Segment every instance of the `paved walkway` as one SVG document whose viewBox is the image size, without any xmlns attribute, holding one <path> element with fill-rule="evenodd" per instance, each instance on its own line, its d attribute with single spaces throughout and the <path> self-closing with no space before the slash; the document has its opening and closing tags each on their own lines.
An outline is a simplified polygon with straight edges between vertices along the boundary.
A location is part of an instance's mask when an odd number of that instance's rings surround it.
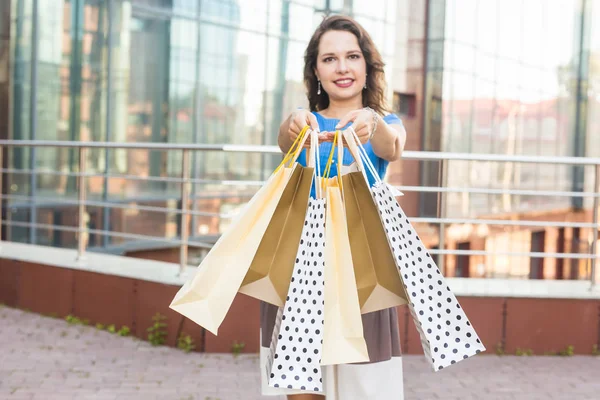
<svg viewBox="0 0 600 400">
<path fill-rule="evenodd" d="M 257 355 L 246 356 L 187 354 L 175 349 L 163 347 L 156 348 L 140 340 L 119 337 L 90 327 L 70 325 L 61 320 L 44 317 L 0 306 L 0 399 L 33 399 L 40 400 L 93 399 L 230 400 L 242 400 L 275 399 L 259 395 Z M 600 357 L 583 356 L 565 357 L 525 357 L 482 355 L 435 374 L 431 372 L 422 356 L 406 356 L 404 361 L 406 400 L 446 399 L 451 400 L 535 400 L 539 399 L 600 400 Z"/>
</svg>

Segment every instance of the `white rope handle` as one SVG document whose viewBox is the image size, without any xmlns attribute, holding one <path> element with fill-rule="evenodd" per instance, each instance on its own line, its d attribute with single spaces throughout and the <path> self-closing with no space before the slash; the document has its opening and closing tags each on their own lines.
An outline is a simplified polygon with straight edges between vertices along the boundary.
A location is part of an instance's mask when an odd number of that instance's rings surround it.
<svg viewBox="0 0 600 400">
<path fill-rule="evenodd" d="M 315 161 L 314 164 L 315 168 L 313 174 L 313 179 L 315 186 L 315 191 L 317 199 L 322 198 L 322 190 L 320 182 L 321 173 L 320 160 L 320 153 L 318 139 L 318 135 L 315 131 L 311 131 L 311 153 L 313 156 Z"/>
<path fill-rule="evenodd" d="M 354 158 L 364 178 L 369 186 L 369 182 L 361 154 L 353 136 L 351 131 L 346 130 L 342 133 L 348 145 L 349 150 Z"/>
<path fill-rule="evenodd" d="M 338 187 L 342 189 L 342 176 L 343 158 L 344 154 L 343 139 L 342 131 L 341 130 L 336 134 L 338 135 L 337 140 L 337 171 Z M 343 189 L 340 192 L 343 200 L 344 199 Z"/>
<path fill-rule="evenodd" d="M 359 151 L 363 155 L 363 159 L 364 163 L 371 173 L 377 182 L 381 182 L 381 179 L 375 169 L 367 153 L 359 139 L 355 131 L 352 127 L 347 128 L 351 131 L 351 137 L 353 137 L 358 147 Z"/>
<path fill-rule="evenodd" d="M 357 136 L 353 129 L 352 130 L 354 139 L 358 145 L 359 149 L 362 153 L 364 155 L 365 161 L 376 181 L 378 183 L 385 185 L 390 189 L 391 193 L 395 196 L 405 196 L 402 192 L 395 187 L 386 182 L 382 181 L 379 175 L 376 171 L 366 151 Z"/>
</svg>

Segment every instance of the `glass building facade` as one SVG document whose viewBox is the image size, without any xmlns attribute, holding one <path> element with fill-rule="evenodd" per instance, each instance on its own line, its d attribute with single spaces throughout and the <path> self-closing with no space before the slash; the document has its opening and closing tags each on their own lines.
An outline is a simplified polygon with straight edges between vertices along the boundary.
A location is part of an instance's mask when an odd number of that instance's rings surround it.
<svg viewBox="0 0 600 400">
<path fill-rule="evenodd" d="M 303 77 L 303 53 L 312 32 L 324 15 L 334 13 L 351 13 L 368 29 L 386 58 L 394 54 L 396 1 L 386 0 L 374 9 L 368 1 L 334 0 L 276 0 L 260 1 L 218 0 L 11 0 L 11 20 L 12 122 L 11 139 L 224 144 L 274 145 L 280 123 L 295 108 L 306 105 Z M 10 153 L 10 167 L 18 171 L 36 170 L 37 174 L 17 173 L 11 176 L 11 220 L 17 224 L 10 231 L 12 240 L 59 245 L 67 241 L 56 237 L 72 235 L 26 226 L 32 223 L 74 225 L 76 221 L 57 211 L 58 202 L 77 197 L 76 178 L 54 173 L 78 172 L 78 152 L 70 149 L 40 148 L 35 150 L 17 149 Z M 88 192 L 91 200 L 164 206 L 177 211 L 180 184 L 128 178 L 177 177 L 181 175 L 181 151 L 110 150 L 89 152 L 85 171 L 98 176 L 88 178 Z M 280 157 L 255 154 L 229 154 L 221 152 L 193 152 L 191 177 L 208 181 L 193 187 L 194 209 L 218 214 L 234 211 L 256 188 L 224 186 L 221 181 L 264 179 Z M 148 230 L 140 219 L 158 222 L 159 235 L 176 238 L 178 230 L 175 216 L 147 215 L 95 208 L 88 208 L 90 228 L 137 234 Z M 216 217 L 193 217 L 192 230 L 194 235 L 217 233 L 225 222 Z M 91 245 L 107 245 L 110 240 L 92 235 Z M 37 198 L 34 205 L 27 197 Z"/>
<path fill-rule="evenodd" d="M 423 108 L 422 149 L 434 151 L 535 156 L 600 156 L 599 126 L 600 30 L 593 22 L 600 16 L 600 3 L 595 0 L 560 0 L 549 2 L 539 0 L 431 0 L 427 11 L 425 63 L 425 77 Z M 422 165 L 421 184 L 436 185 L 441 181 L 444 186 L 481 189 L 492 193 L 453 192 L 448 194 L 443 211 L 445 216 L 458 218 L 579 220 L 591 218 L 592 197 L 512 195 L 497 192 L 507 190 L 529 190 L 593 192 L 594 170 L 590 167 L 562 165 L 551 163 L 463 162 L 448 162 L 445 177 L 440 177 L 438 165 Z M 493 253 L 561 252 L 588 253 L 593 249 L 591 230 L 576 228 L 533 228 L 487 225 L 455 224 L 447 230 L 446 239 L 451 248 L 462 250 L 483 250 Z M 492 254 L 484 256 L 448 256 L 446 275 L 464 277 L 582 279 L 590 276 L 590 261 Z M 430 216 L 437 214 L 437 196 L 422 194 L 419 213 Z"/>
<path fill-rule="evenodd" d="M 304 50 L 313 31 L 325 14 L 351 14 L 368 30 L 386 61 L 389 106 L 402 118 L 408 133 L 407 150 L 549 156 L 600 156 L 600 26 L 599 0 L 336 0 L 8 0 L 0 5 L 4 15 L 0 29 L 0 88 L 4 102 L 0 104 L 1 137 L 11 139 L 267 145 L 274 145 L 280 123 L 291 111 L 306 104 L 302 73 Z M 181 176 L 182 153 L 178 151 L 113 150 L 89 152 L 86 162 L 88 199 L 113 203 L 114 207 L 88 206 L 89 247 L 108 248 L 136 240 L 117 237 L 119 233 L 174 238 L 180 236 L 180 184 L 153 179 Z M 77 180 L 71 174 L 80 170 L 77 150 L 55 148 L 11 149 L 6 167 L 13 169 L 6 187 L 10 240 L 66 247 L 75 245 L 75 233 L 55 230 L 54 225 L 77 227 L 75 207 L 64 203 L 77 200 Z M 267 178 L 280 156 L 219 152 L 193 152 L 190 176 L 203 182 L 192 186 L 192 209 L 201 213 L 189 219 L 191 236 L 216 235 L 226 227 L 228 219 L 219 216 L 236 212 L 256 190 L 256 185 L 242 183 Z M 452 161 L 447 167 L 446 186 L 486 189 L 591 190 L 594 174 L 584 168 L 545 164 Z M 535 231 L 458 225 L 449 227 L 447 247 L 496 251 L 587 251 L 577 243 L 586 232 L 577 230 Z M 523 215 L 589 209 L 589 198 L 449 192 L 444 211 L 449 218 L 519 218 Z M 542 277 L 531 258 L 448 257 L 454 276 L 481 276 Z M 439 186 L 439 164 L 432 162 L 404 161 L 390 165 L 388 178 L 393 184 Z M 402 199 L 410 216 L 438 216 L 437 193 L 409 193 Z M 556 272 L 556 276 L 577 278 L 584 262 L 572 261 L 570 272 Z M 167 212 L 124 209 L 117 205 L 166 207 Z M 567 271 L 567 262 L 549 260 L 556 271 Z M 101 230 L 118 233 L 112 236 L 100 234 Z"/>
<path fill-rule="evenodd" d="M 424 133 L 424 149 L 464 153 L 484 153 L 514 155 L 559 156 L 600 156 L 600 143 L 598 139 L 598 81 L 600 77 L 598 44 L 600 40 L 599 29 L 591 23 L 598 17 L 600 4 L 594 0 L 560 0 L 549 2 L 541 0 L 432 0 L 429 12 L 427 66 L 427 102 Z M 586 178 L 594 178 L 592 173 L 585 174 L 584 168 L 541 164 L 482 162 L 455 163 L 447 182 L 449 186 L 482 188 L 582 191 Z M 456 217 L 506 214 L 583 206 L 580 198 L 454 193 L 448 199 L 447 215 Z"/>
</svg>

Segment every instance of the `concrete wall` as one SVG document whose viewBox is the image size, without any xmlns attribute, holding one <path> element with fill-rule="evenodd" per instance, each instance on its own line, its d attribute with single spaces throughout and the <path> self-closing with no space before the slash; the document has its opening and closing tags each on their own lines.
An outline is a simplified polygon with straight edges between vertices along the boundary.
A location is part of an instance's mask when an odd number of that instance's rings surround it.
<svg viewBox="0 0 600 400">
<path fill-rule="evenodd" d="M 55 314 L 60 317 L 71 315 L 84 319 L 89 319 L 91 323 L 114 324 L 119 328 L 123 325 L 130 327 L 133 335 L 145 339 L 154 314 L 158 312 L 167 317 L 168 334 L 167 345 L 174 346 L 179 332 L 191 335 L 197 345 L 197 351 L 221 353 L 230 351 L 235 341 L 245 343 L 244 352 L 257 352 L 259 343 L 259 302 L 239 293 L 217 336 L 213 335 L 167 308 L 177 290 L 177 286 L 65 268 L 61 268 L 7 259 L 0 259 L 0 303 L 38 313 Z M 600 344 L 600 299 L 577 300 L 544 298 L 468 297 L 459 297 L 459 301 L 488 349 L 488 353 L 493 354 L 497 345 L 501 344 L 507 353 L 514 353 L 517 348 L 530 349 L 536 354 L 560 351 L 573 344 L 576 354 L 591 354 L 593 346 Z M 400 307 L 400 328 L 403 352 L 410 354 L 422 353 L 419 337 L 406 307 Z"/>
</svg>

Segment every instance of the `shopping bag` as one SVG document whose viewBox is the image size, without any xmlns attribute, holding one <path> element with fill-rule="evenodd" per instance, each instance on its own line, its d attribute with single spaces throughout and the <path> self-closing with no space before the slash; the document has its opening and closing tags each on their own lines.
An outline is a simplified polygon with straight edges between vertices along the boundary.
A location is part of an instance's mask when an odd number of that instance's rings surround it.
<svg viewBox="0 0 600 400">
<path fill-rule="evenodd" d="M 252 198 L 241 213 L 233 219 L 228 229 L 218 240 L 203 260 L 193 277 L 187 281 L 177 293 L 169 307 L 216 335 L 219 327 L 231 305 L 255 254 L 292 172 L 292 168 L 286 168 L 286 163 L 292 158 L 291 153 L 302 146 L 306 136 L 305 129 L 281 164 Z"/>
<path fill-rule="evenodd" d="M 328 182 L 325 190 L 326 196 L 325 261 L 325 296 L 323 349 L 321 363 L 323 365 L 368 362 L 369 358 L 363 332 L 363 328 L 353 264 L 340 185 L 341 181 L 336 178 L 328 179 L 327 173 L 330 168 L 325 167 L 325 173 L 324 182 Z M 342 138 L 337 133 L 334 137 L 334 145 Z M 328 164 L 331 165 L 331 155 Z"/>
<path fill-rule="evenodd" d="M 363 314 L 400 305 L 407 304 L 407 297 L 400 277 L 379 216 L 379 212 L 374 202 L 369 188 L 369 184 L 360 153 L 356 153 L 356 146 L 349 148 L 355 160 L 358 171 L 348 173 L 342 176 L 344 199 L 344 204 L 353 265 L 361 310 Z M 343 154 L 340 140 L 337 154 Z M 345 140 L 355 141 L 353 136 Z"/>
<path fill-rule="evenodd" d="M 298 164 L 294 164 L 294 169 L 262 239 L 239 291 L 250 296 L 281 307 L 283 306 L 288 290 L 307 210 L 311 187 L 314 177 L 314 168 L 315 160 L 318 155 L 318 135 L 314 132 L 310 132 L 311 144 L 308 154 L 308 162 L 306 168 Z M 300 154 L 300 147 L 296 154 Z"/>
<path fill-rule="evenodd" d="M 323 343 L 324 311 L 325 216 L 325 199 L 311 199 L 302 235 L 285 305 L 280 309 L 272 338 L 269 358 L 267 364 L 268 386 L 316 392 L 323 392 L 321 361 L 321 355 Z"/>
<path fill-rule="evenodd" d="M 485 348 L 469 320 L 413 227 L 387 185 L 380 180 L 356 135 L 352 134 L 354 141 L 348 140 L 349 146 L 353 147 L 355 152 L 363 154 L 363 162 L 375 177 L 376 183 L 371 189 L 374 199 L 380 212 L 381 221 L 384 226 L 389 245 L 394 255 L 394 259 L 404 284 L 409 301 L 408 306 L 419 334 L 425 355 L 433 369 L 437 371 L 482 352 Z"/>
</svg>

